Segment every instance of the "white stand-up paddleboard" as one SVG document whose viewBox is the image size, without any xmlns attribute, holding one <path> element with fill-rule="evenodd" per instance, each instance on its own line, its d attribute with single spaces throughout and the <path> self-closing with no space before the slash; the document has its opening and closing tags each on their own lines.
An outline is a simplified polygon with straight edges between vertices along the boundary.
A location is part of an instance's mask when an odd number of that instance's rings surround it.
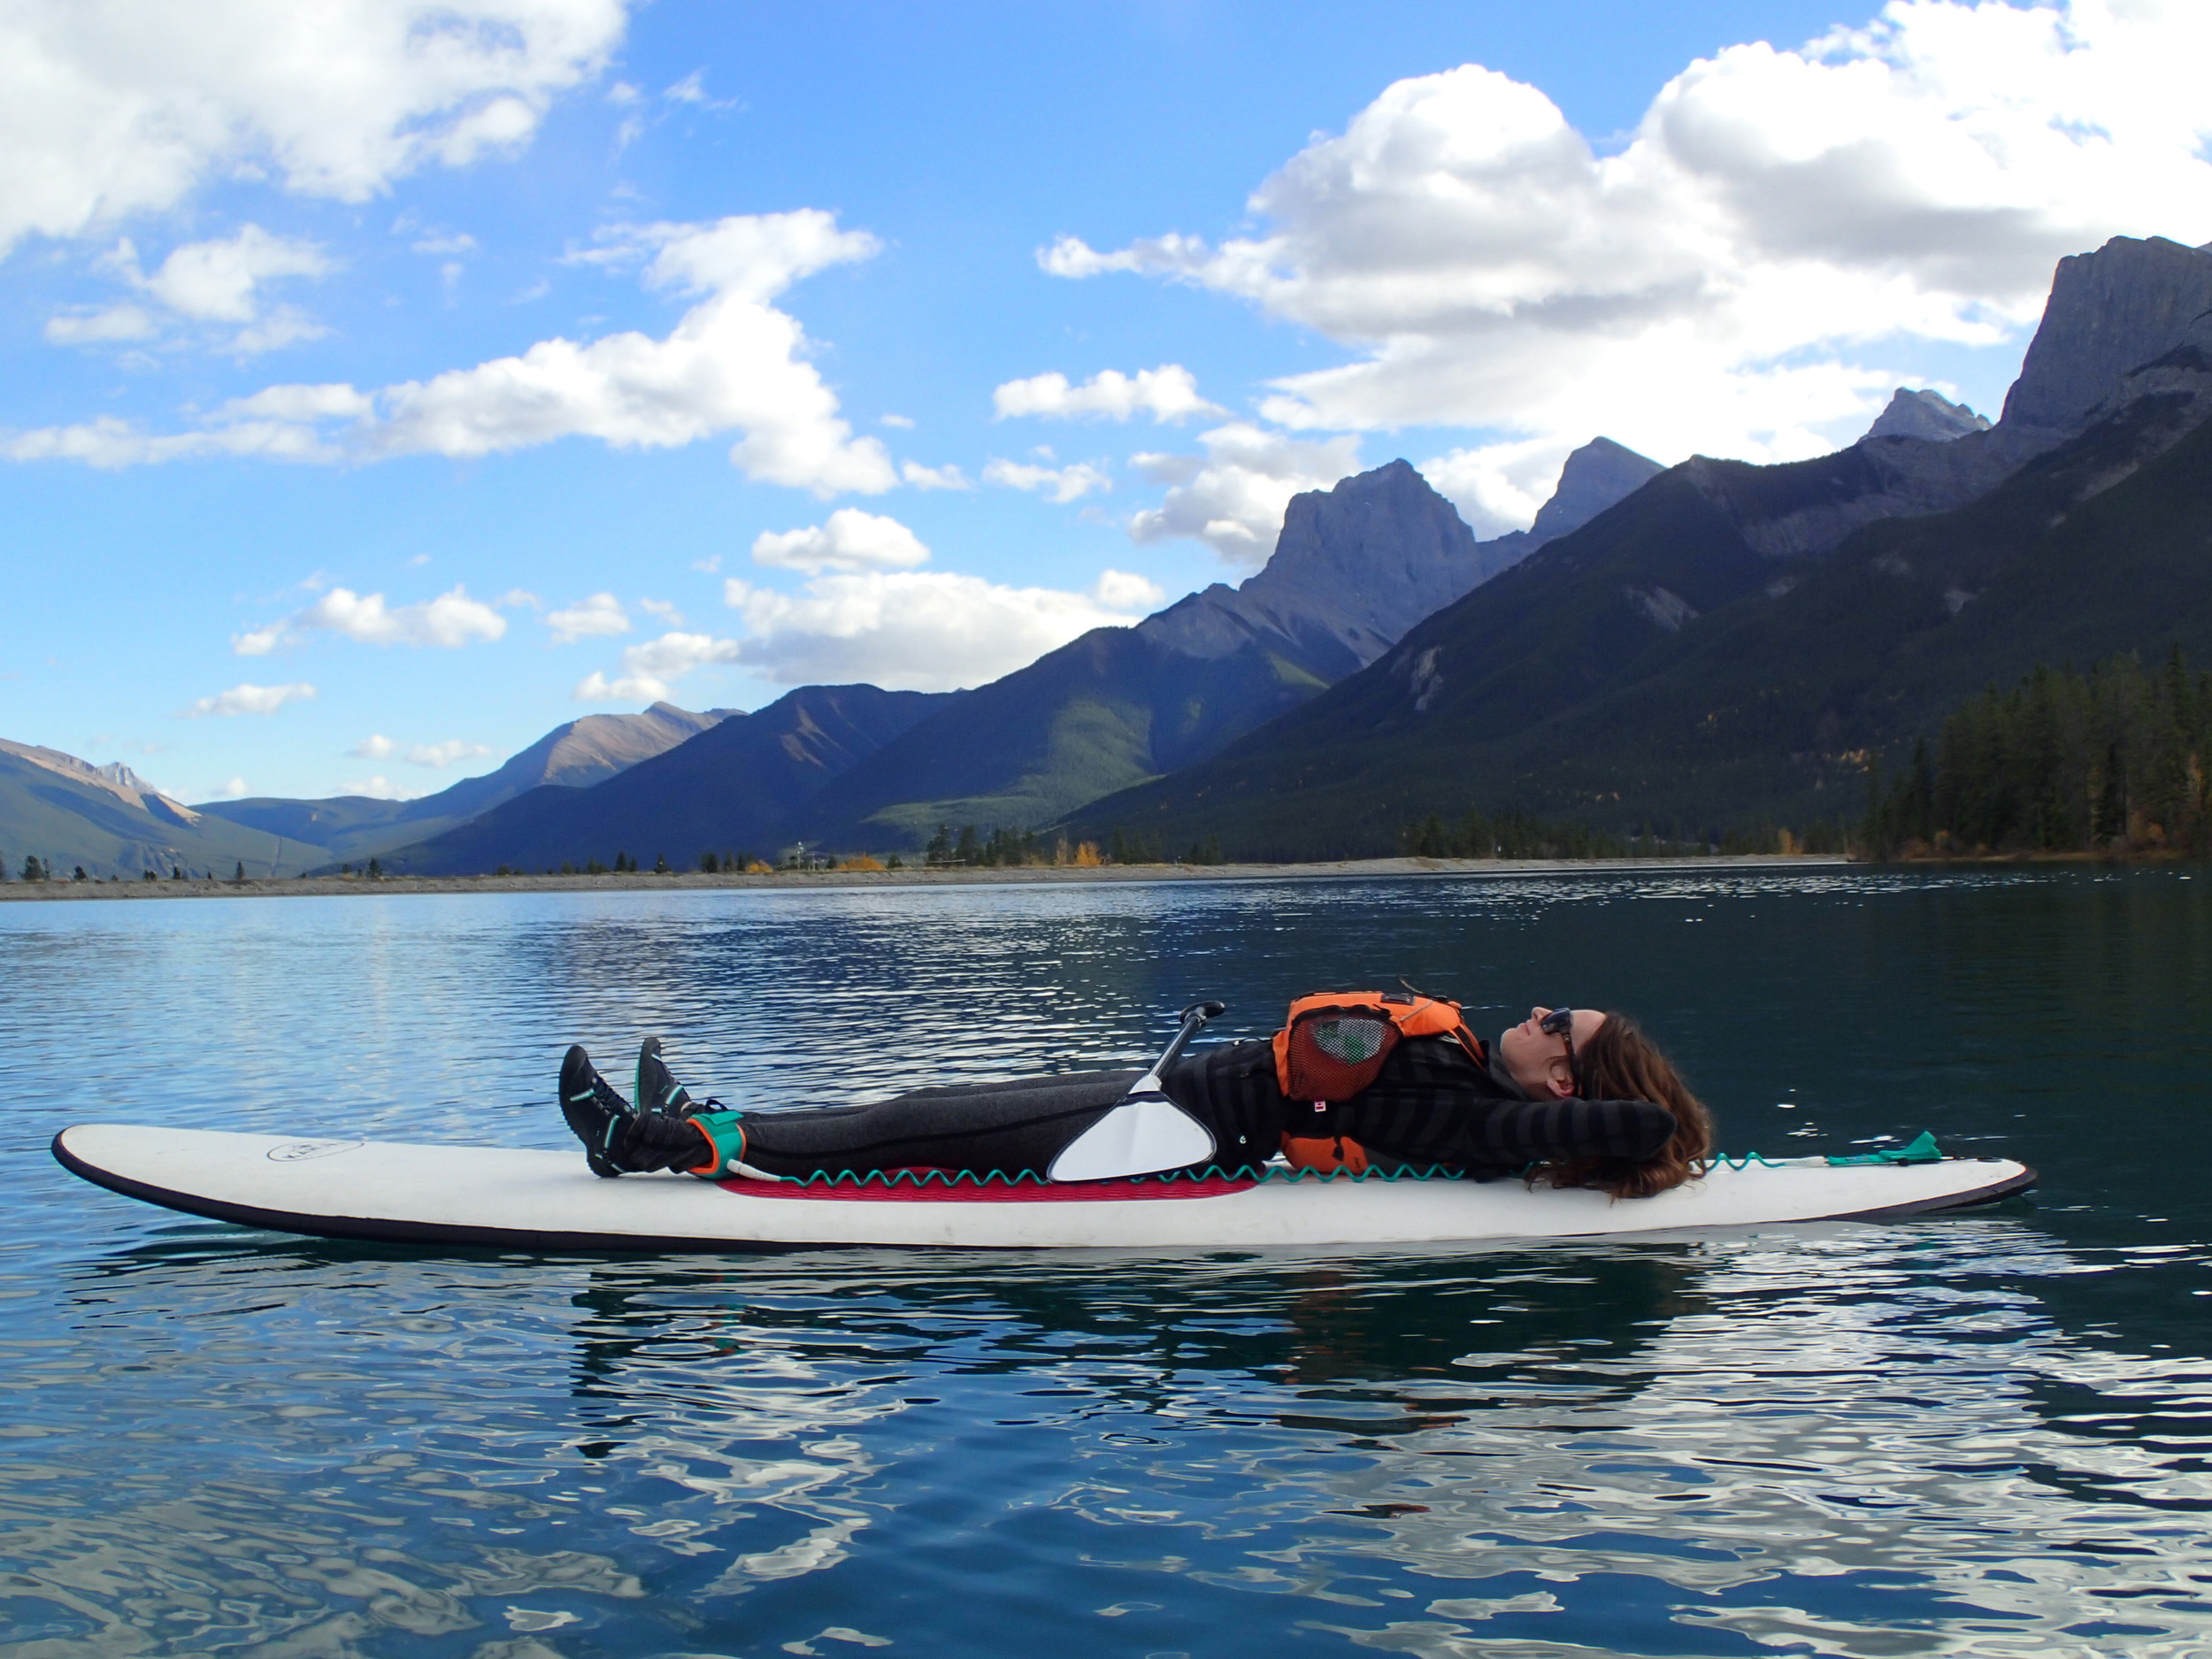
<svg viewBox="0 0 2212 1659">
<path fill-rule="evenodd" d="M 2017 1162 L 1995 1158 L 1837 1167 L 1818 1157 L 1716 1165 L 1704 1177 L 1653 1198 L 1614 1202 L 1595 1190 L 1532 1190 L 1515 1179 L 1298 1178 L 1277 1169 L 1262 1177 L 1105 1180 L 1064 1185 L 926 1175 L 797 1184 L 660 1174 L 595 1179 L 578 1152 L 388 1143 L 83 1124 L 58 1133 L 52 1148 L 63 1165 L 98 1186 L 170 1209 L 254 1227 L 338 1239 L 557 1250 L 720 1251 L 829 1246 L 1188 1249 L 1561 1239 L 1787 1222 L 1892 1217 L 1986 1202 L 2031 1187 L 2035 1172 Z"/>
</svg>

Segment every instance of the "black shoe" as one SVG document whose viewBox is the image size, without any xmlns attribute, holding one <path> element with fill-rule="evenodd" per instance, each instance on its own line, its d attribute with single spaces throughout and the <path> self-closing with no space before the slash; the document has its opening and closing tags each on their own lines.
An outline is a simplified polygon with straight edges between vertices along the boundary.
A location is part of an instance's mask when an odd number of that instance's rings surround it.
<svg viewBox="0 0 2212 1659">
<path fill-rule="evenodd" d="M 566 1121 L 586 1148 L 588 1165 L 595 1175 L 611 1179 L 624 1172 L 617 1159 L 618 1140 L 635 1115 L 634 1108 L 609 1086 L 592 1065 L 587 1049 L 577 1044 L 567 1050 L 561 1070 L 559 1086 L 560 1102 Z"/>
<path fill-rule="evenodd" d="M 642 1112 L 659 1113 L 686 1118 L 697 1107 L 683 1086 L 676 1080 L 663 1060 L 661 1041 L 657 1037 L 649 1036 L 641 1044 L 637 1064 L 634 1094 L 638 1109 Z"/>
<path fill-rule="evenodd" d="M 618 1133 L 614 1157 L 622 1171 L 640 1172 L 669 1170 L 695 1170 L 713 1165 L 719 1158 L 714 1144 L 690 1118 L 664 1112 L 642 1113 L 625 1123 Z"/>
</svg>

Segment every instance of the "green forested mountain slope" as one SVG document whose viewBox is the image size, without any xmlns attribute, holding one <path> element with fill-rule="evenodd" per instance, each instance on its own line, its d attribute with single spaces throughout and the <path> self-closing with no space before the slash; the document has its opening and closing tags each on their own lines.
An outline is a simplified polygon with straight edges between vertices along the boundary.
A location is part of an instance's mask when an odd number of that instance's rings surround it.
<svg viewBox="0 0 2212 1659">
<path fill-rule="evenodd" d="M 938 825 L 1041 826 L 1091 800 L 1209 754 L 1223 742 L 1312 695 L 1326 683 L 1282 657 L 1249 643 L 1222 657 L 1195 657 L 1155 642 L 1132 628 L 1096 629 L 1018 672 L 965 695 L 863 764 L 829 784 L 786 825 L 787 837 L 842 847 L 919 847 Z"/>
<path fill-rule="evenodd" d="M 1268 565 L 1236 589 L 1217 584 L 1129 628 L 1098 629 L 946 707 L 827 787 L 787 826 L 788 836 L 842 847 L 921 847 L 938 823 L 1038 826 L 1103 795 L 1191 763 L 1304 699 L 1387 649 L 1415 622 L 1476 584 L 1494 567 L 1455 509 L 1402 459 L 1294 499 Z"/>
<path fill-rule="evenodd" d="M 1949 513 L 1863 526 L 1826 558 L 1774 559 L 1753 553 L 1684 467 L 1415 629 L 1391 655 L 1186 773 L 1097 803 L 1077 818 L 1081 832 L 1140 831 L 1172 846 L 1214 835 L 1232 855 L 1325 856 L 1391 849 L 1400 826 L 1425 813 L 1512 809 L 1690 834 L 1728 826 L 1855 816 L 1863 804 L 1864 753 L 1925 729 L 1991 679 L 2008 680 L 2039 660 L 2083 662 L 2121 649 L 2212 651 L 2212 426 L 2196 425 L 2212 357 L 2188 345 L 2140 374 L 2138 397 L 1970 505 Z"/>
</svg>

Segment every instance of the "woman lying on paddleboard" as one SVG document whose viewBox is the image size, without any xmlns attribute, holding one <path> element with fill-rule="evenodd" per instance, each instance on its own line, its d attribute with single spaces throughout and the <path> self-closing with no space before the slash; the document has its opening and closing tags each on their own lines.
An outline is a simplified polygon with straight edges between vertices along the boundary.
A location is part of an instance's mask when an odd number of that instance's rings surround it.
<svg viewBox="0 0 2212 1659">
<path fill-rule="evenodd" d="M 1340 993 L 1300 999 L 1276 1038 L 1225 1043 L 1156 1066 L 1156 1089 L 1213 1139 L 1212 1164 L 1226 1171 L 1262 1164 L 1279 1152 L 1301 1169 L 1427 1171 L 1438 1165 L 1479 1180 L 1521 1175 L 1555 1187 L 1594 1187 L 1622 1198 L 1650 1195 L 1681 1184 L 1711 1152 L 1709 1114 L 1634 1021 L 1617 1012 L 1540 1007 L 1488 1044 L 1471 1037 L 1452 1002 L 1394 994 Z M 664 1065 L 657 1039 L 647 1038 L 639 1056 L 634 1104 L 604 1082 L 580 1046 L 569 1049 L 559 1079 L 563 1110 L 599 1176 L 677 1169 L 711 1178 L 800 1179 L 922 1167 L 1041 1177 L 1155 1074 L 1098 1071 L 919 1089 L 863 1106 L 783 1110 L 732 1110 L 694 1100 Z M 1219 1006 L 1205 1005 L 1185 1036 Z"/>
</svg>

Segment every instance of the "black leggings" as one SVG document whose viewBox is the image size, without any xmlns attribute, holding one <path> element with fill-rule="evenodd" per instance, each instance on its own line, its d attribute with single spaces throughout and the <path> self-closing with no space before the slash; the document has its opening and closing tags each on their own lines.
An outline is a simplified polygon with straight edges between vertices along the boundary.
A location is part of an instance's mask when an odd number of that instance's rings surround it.
<svg viewBox="0 0 2212 1659">
<path fill-rule="evenodd" d="M 1071 1073 L 988 1084 L 924 1088 L 860 1106 L 744 1114 L 745 1163 L 777 1175 L 872 1171 L 907 1166 L 932 1166 L 983 1172 L 1042 1172 L 1057 1153 L 1097 1121 L 1141 1075 L 1135 1070 Z"/>
<path fill-rule="evenodd" d="M 1143 1073 L 1134 1069 L 1064 1073 L 994 1083 L 922 1088 L 862 1106 L 744 1113 L 745 1163 L 772 1174 L 857 1173 L 913 1166 L 1042 1175 L 1057 1154 L 1100 1119 Z M 1273 1088 L 1271 1054 L 1264 1042 L 1217 1045 L 1174 1064 L 1162 1079 L 1164 1090 L 1215 1135 L 1217 1163 L 1226 1168 L 1261 1164 L 1277 1149 L 1281 1133 L 1281 1096 Z"/>
</svg>

